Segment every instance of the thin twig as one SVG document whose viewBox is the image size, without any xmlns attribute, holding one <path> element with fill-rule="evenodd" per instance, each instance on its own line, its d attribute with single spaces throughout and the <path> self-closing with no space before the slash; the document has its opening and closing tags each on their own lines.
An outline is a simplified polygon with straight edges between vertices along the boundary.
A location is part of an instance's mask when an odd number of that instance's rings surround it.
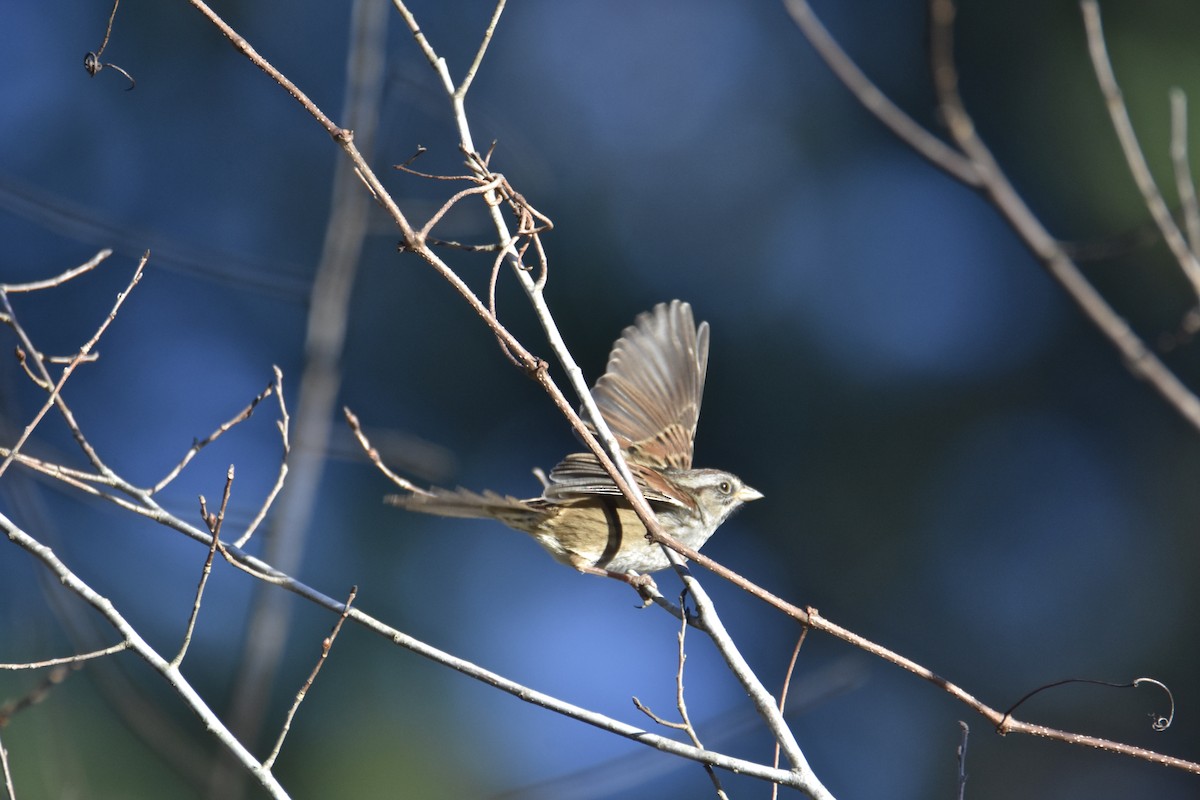
<svg viewBox="0 0 1200 800">
<path fill-rule="evenodd" d="M 335 623 L 330 634 L 322 642 L 322 649 L 317 661 L 307 679 L 297 694 L 286 716 L 276 743 L 269 756 L 263 763 L 266 769 L 271 769 L 281 750 L 293 720 L 300 705 L 307 695 L 326 660 L 336 638 L 349 614 L 352 605 L 358 593 L 358 586 L 353 586 L 345 603 L 344 610 Z"/>
<path fill-rule="evenodd" d="M 802 791 L 814 800 L 832 800 L 833 796 L 813 772 L 792 732 L 772 697 L 756 676 L 725 629 L 712 601 L 701 585 L 682 564 L 681 557 L 664 547 L 664 552 L 675 566 L 694 602 L 698 626 L 702 628 L 717 647 L 729 670 L 740 683 L 791 765 L 790 772 L 796 776 Z"/>
<path fill-rule="evenodd" d="M 785 711 L 787 699 L 792 678 L 801 648 L 806 638 L 810 627 L 804 626 L 801 630 L 794 647 L 785 673 L 783 684 L 780 691 L 779 710 L 782 715 Z M 776 741 L 774 749 L 773 765 L 778 766 L 780 755 L 780 745 Z M 775 785 L 772 789 L 772 800 L 777 799 L 779 786 Z"/>
<path fill-rule="evenodd" d="M 485 54 L 492 39 L 497 25 L 505 7 L 506 0 L 498 0 L 477 52 L 463 80 L 454 93 L 456 97 L 465 98 L 481 64 Z"/>
<path fill-rule="evenodd" d="M 1195 254 L 1200 254 L 1200 204 L 1197 200 L 1195 183 L 1191 173 L 1188 140 L 1187 109 L 1187 95 L 1180 89 L 1174 86 L 1170 91 L 1171 117 L 1171 137 L 1170 152 L 1183 221 L 1191 251 Z"/>
<path fill-rule="evenodd" d="M 674 722 L 661 717 L 640 701 L 635 695 L 632 699 L 635 707 L 658 724 L 668 728 L 685 732 L 694 745 L 699 748 L 703 746 L 688 713 L 684 689 L 684 670 L 687 658 L 685 646 L 687 628 L 691 621 L 691 615 L 684 613 L 680 615 L 681 624 L 677 637 L 676 704 L 681 721 Z M 718 797 L 727 800 L 727 796 L 723 789 L 719 778 L 711 765 L 705 764 L 704 768 L 715 789 Z M 680 594 L 680 608 L 684 606 L 687 591 L 686 587 Z"/>
<path fill-rule="evenodd" d="M 136 81 L 122 68 L 110 62 L 101 62 L 101 56 L 109 41 L 111 35 L 119 0 L 114 0 L 114 4 L 108 21 L 104 38 L 98 51 L 85 53 L 84 65 L 87 72 L 92 77 L 99 73 L 104 66 L 111 67 L 129 80 L 131 84 L 127 91 L 132 90 L 136 85 Z"/>
<path fill-rule="evenodd" d="M 18 284 L 0 284 L 0 292 L 11 294 L 38 291 L 57 287 L 93 269 L 113 254 L 113 250 L 105 248 L 101 250 L 85 263 L 65 271 L 54 277 L 37 281 Z"/>
<path fill-rule="evenodd" d="M 213 562 L 220 543 L 219 538 L 227 507 L 235 474 L 234 466 L 230 465 L 228 469 L 221 503 L 218 513 L 214 515 L 208 511 L 205 497 L 201 495 L 199 499 L 202 518 L 211 533 L 211 541 L 195 594 L 193 605 L 180 649 L 171 663 L 172 668 L 178 668 L 182 662 L 190 645 L 196 622 L 200 611 L 204 590 L 211 572 Z"/>
<path fill-rule="evenodd" d="M 953 34 L 954 4 L 949 0 L 932 0 L 930 7 L 930 48 L 934 83 L 943 120 L 955 141 L 976 167 L 982 183 L 979 188 L 1028 248 L 1091 322 L 1114 346 L 1134 375 L 1146 381 L 1193 427 L 1200 431 L 1200 401 L 1170 370 L 1115 311 L 1066 254 L 1017 193 L 978 134 L 958 92 L 957 75 L 953 57 Z"/>
<path fill-rule="evenodd" d="M 957 777 L 957 800 L 965 800 L 965 791 L 967 780 L 966 762 L 969 733 L 969 727 L 966 722 L 960 720 L 959 724 L 961 728 L 961 739 L 957 751 L 958 776 Z"/>
<path fill-rule="evenodd" d="M 36 540 L 0 512 L 0 529 L 4 530 L 9 539 L 40 561 L 72 592 L 89 604 L 112 626 L 138 655 L 168 682 L 177 696 L 200 718 L 204 725 L 218 740 L 256 779 L 273 798 L 288 798 L 287 792 L 278 782 L 230 732 L 218 715 L 213 712 L 178 669 L 174 668 L 148 644 L 108 599 L 100 595 L 63 563 L 52 550 Z"/>
<path fill-rule="evenodd" d="M 461 190 L 451 197 L 435 212 L 421 229 L 416 234 L 418 240 L 425 241 L 430 232 L 451 208 L 466 197 L 476 195 L 491 196 L 495 189 L 501 185 L 502 176 L 495 176 L 488 180 L 480 180 L 478 185 Z"/>
<path fill-rule="evenodd" d="M 386 74 L 389 9 L 381 0 L 355 0 L 351 5 L 341 122 L 346 126 L 326 128 L 337 142 L 359 154 L 357 160 L 338 159 L 330 187 L 330 211 L 325 223 L 321 254 L 310 290 L 304 348 L 304 362 L 296 386 L 294 434 L 298 447 L 287 456 L 276 485 L 282 488 L 283 468 L 287 467 L 287 490 L 282 493 L 263 543 L 264 553 L 278 568 L 291 573 L 299 568 L 314 530 L 313 522 L 342 383 L 342 367 L 352 299 L 372 209 L 372 199 L 378 203 L 385 192 L 367 166 L 377 138 Z M 270 692 L 285 656 L 294 604 L 277 592 L 258 592 L 245 627 L 242 654 L 234 681 L 230 726 L 244 741 L 258 741 L 265 724 Z M 218 764 L 209 787 L 209 797 L 223 798 L 232 794 L 238 775 L 224 762 Z M 323 118 L 318 107 L 301 94 L 295 96 Z M 280 74 L 260 59 L 259 64 L 277 81 Z M 240 545 L 249 541 L 253 528 L 237 540 Z M 239 37 L 234 46 L 250 49 L 248 44 Z M 371 196 L 362 192 L 360 183 L 367 187 Z"/>
<path fill-rule="evenodd" d="M 272 382 L 243 409 L 233 417 L 219 425 L 213 432 L 203 439 L 194 440 L 192 445 L 178 463 L 161 479 L 153 486 L 146 490 L 152 495 L 159 493 L 178 477 L 178 476 L 201 450 L 211 444 L 234 427 L 250 418 L 259 404 L 274 392 L 275 384 Z"/>
<path fill-rule="evenodd" d="M 404 491 L 415 494 L 432 494 L 426 490 L 417 486 L 394 472 L 384 464 L 378 452 L 370 442 L 362 428 L 359 419 L 348 407 L 343 407 L 343 413 L 353 434 L 360 444 L 368 458 L 387 478 Z"/>
<path fill-rule="evenodd" d="M 676 704 L 679 711 L 683 729 L 696 747 L 704 747 L 690 718 L 684 692 L 684 669 L 687 657 L 685 647 L 686 635 L 689 623 L 689 615 L 685 613 L 677 635 L 678 649 L 677 653 L 678 667 L 676 675 Z M 711 765 L 705 765 L 705 769 L 718 797 L 724 800 L 729 800 L 723 788 L 719 777 Z M 680 594 L 679 604 L 681 608 L 685 608 L 687 589 L 685 588 Z"/>
<path fill-rule="evenodd" d="M 4 746 L 2 741 L 0 741 L 0 769 L 3 773 L 5 786 L 7 792 L 6 797 L 10 800 L 16 800 L 16 794 L 8 758 L 8 753 Z"/>
<path fill-rule="evenodd" d="M 140 280 L 149 256 L 148 250 L 141 259 L 127 287 L 119 293 L 113 306 L 94 334 L 80 349 L 78 353 L 64 369 L 58 381 L 53 382 L 40 361 L 35 357 L 42 379 L 48 384 L 54 384 L 48 398 L 14 444 L 9 449 L 9 453 L 0 464 L 0 477 L 4 474 L 12 460 L 39 424 L 51 407 L 57 405 L 71 427 L 76 439 L 95 466 L 103 467 L 92 448 L 84 440 L 60 395 L 63 386 L 79 364 L 83 363 L 115 318 L 128 295 Z M 0 289 L 0 301 L 11 318 L 12 324 L 23 344 L 33 353 L 38 353 L 22 329 L 16 323 L 16 315 L 8 301 L 6 293 Z"/>
<path fill-rule="evenodd" d="M 982 182 L 972 163 L 917 123 L 889 99 L 865 74 L 845 52 L 820 21 L 805 0 L 784 0 L 784 5 L 799 29 L 826 65 L 867 111 L 873 115 L 899 139 L 931 163 L 967 186 L 977 186 Z"/>
<path fill-rule="evenodd" d="M 0 670 L 14 670 L 37 669 L 81 662 L 114 654 L 126 650 L 129 646 L 129 642 L 122 642 L 106 648 L 81 654 L 35 662 L 15 663 L 0 663 Z"/>
<path fill-rule="evenodd" d="M 1185 276 L 1191 283 L 1195 293 L 1200 299 L 1200 260 L 1189 247 L 1159 190 L 1139 143 L 1113 69 L 1104 38 L 1098 4 L 1093 0 L 1082 0 L 1081 5 L 1089 52 L 1099 85 L 1130 171 L 1146 205 Z"/>
<path fill-rule="evenodd" d="M 340 137 L 353 138 L 353 133 L 342 129 L 331 120 L 291 81 L 255 51 L 246 39 L 239 34 L 220 17 L 202 0 L 189 0 L 190 4 L 212 22 L 230 42 L 232 46 L 244 55 L 284 89 L 321 123 L 324 128 L 336 139 Z"/>
<path fill-rule="evenodd" d="M 266 516 L 284 486 L 289 470 L 288 459 L 290 452 L 290 421 L 282 385 L 283 372 L 276 364 L 273 368 L 274 376 L 274 392 L 280 409 L 280 418 L 277 422 L 282 444 L 282 455 L 275 481 L 256 514 L 247 527 L 245 531 L 235 542 L 236 547 L 244 548 Z"/>
<path fill-rule="evenodd" d="M 1160 732 L 1169 728 L 1173 720 L 1174 712 L 1174 699 L 1173 694 L 1165 684 L 1157 679 L 1146 677 L 1140 677 L 1129 682 L 1121 683 L 1103 680 L 1086 678 L 1071 678 L 1055 681 L 1038 687 L 1028 692 L 1006 710 L 999 727 L 1003 727 L 1004 723 L 1017 708 L 1036 695 L 1046 690 L 1066 685 L 1080 683 L 1120 689 L 1137 688 L 1144 684 L 1150 684 L 1158 687 L 1167 695 L 1169 702 L 1169 710 L 1166 717 L 1155 713 L 1150 714 L 1153 729 Z"/>
<path fill-rule="evenodd" d="M 486 308 L 458 275 L 424 244 L 414 242 L 413 228 L 353 144 L 353 136 L 330 121 L 310 100 L 268 63 L 200 0 L 189 0 L 227 36 L 235 47 L 266 73 L 270 74 L 312 114 L 350 157 L 366 185 L 401 230 L 412 249 L 452 285 L 506 347 L 511 348 L 523 367 L 539 382 L 603 466 L 612 473 L 619 489 L 632 503 L 651 536 L 799 620 L 886 659 L 938 685 L 985 716 L 998 720 L 1000 715 L 961 689 L 920 665 L 820 617 L 814 609 L 800 609 L 712 561 L 666 537 L 630 477 L 617 444 L 591 400 L 587 384 L 561 338 L 542 297 L 532 279 L 522 281 L 533 302 L 554 352 L 559 356 L 588 417 L 596 426 L 600 439 L 589 430 L 550 377 L 547 364 L 529 353 Z M 402 0 L 392 0 L 450 95 L 455 89 L 444 60 L 435 53 Z M 1167 393 L 1151 365 L 1158 363 L 1129 331 L 1133 342 L 1119 341 L 1122 352 L 1132 356 L 1135 372 L 1157 382 L 1156 387 Z M 1104 748 L 1105 741 L 1011 721 L 1006 729 Z M 1106 748 L 1192 771 L 1200 771 L 1200 765 L 1131 747 Z M 468 152 L 475 152 L 462 103 L 455 102 L 455 116 L 463 148 Z M 512 239 L 496 204 L 488 203 L 501 241 Z M 1043 241 L 1035 239 L 1029 245 L 1041 255 Z M 1010 215 L 1015 213 L 1004 203 L 997 203 L 1015 225 Z M 1196 415 L 1184 415 L 1200 424 L 1200 404 Z M 1053 274 L 1062 279 L 1055 270 L 1059 264 L 1047 264 Z M 783 783 L 793 787 L 792 773 L 782 773 L 790 778 Z M 1086 291 L 1095 291 L 1080 277 Z M 1045 241 L 1053 245 L 1053 239 L 1043 232 Z M 1169 399 L 1176 404 L 1181 399 L 1173 394 Z M 351 618 L 359 619 L 357 609 Z M 518 268 L 518 277 L 526 273 Z"/>
<path fill-rule="evenodd" d="M 107 25 L 105 34 L 102 43 L 99 48 L 95 53 L 97 58 L 101 56 L 109 41 L 119 3 L 119 0 L 114 0 L 113 7 Z"/>
</svg>

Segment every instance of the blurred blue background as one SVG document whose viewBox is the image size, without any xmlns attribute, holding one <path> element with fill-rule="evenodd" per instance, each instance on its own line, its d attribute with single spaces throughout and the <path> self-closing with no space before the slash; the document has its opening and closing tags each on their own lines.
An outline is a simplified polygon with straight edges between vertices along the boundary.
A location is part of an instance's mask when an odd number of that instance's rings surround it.
<svg viewBox="0 0 1200 800">
<path fill-rule="evenodd" d="M 1197 434 L 1132 375 L 981 199 L 901 147 L 837 85 L 777 3 L 663 2 L 558 3 L 532 0 L 508 8 L 467 102 L 479 147 L 497 141 L 492 165 L 557 225 L 547 236 L 550 304 L 590 381 L 622 328 L 655 302 L 683 297 L 714 330 L 696 463 L 734 471 L 767 495 L 727 523 L 705 552 L 768 588 L 931 667 L 999 709 L 1041 684 L 1075 676 L 1124 681 L 1149 674 L 1172 686 L 1180 713 L 1169 732 L 1153 734 L 1146 714 L 1167 710 L 1161 694 L 1069 686 L 1037 697 L 1019 716 L 1191 758 L 1200 756 Z M 146 247 L 154 252 L 145 277 L 100 345 L 101 360 L 73 376 L 64 393 L 100 454 L 131 480 L 152 485 L 187 449 L 260 392 L 280 364 L 294 411 L 312 275 L 320 254 L 338 148 L 289 97 L 238 54 L 188 4 L 124 0 L 105 57 L 137 78 L 136 91 L 111 69 L 89 79 L 81 56 L 99 46 L 111 6 L 104 2 L 11 0 L 0 9 L 0 281 L 47 278 L 111 246 L 118 252 L 97 271 L 57 291 L 13 300 L 37 346 L 68 354 L 94 331 Z M 671 714 L 676 625 L 617 584 L 572 574 L 500 524 L 421 518 L 380 504 L 387 485 L 337 423 L 298 578 L 335 597 L 359 585 L 358 606 L 403 630 L 530 686 L 641 725 L 629 695 Z M 525 704 L 348 627 L 298 717 L 276 773 L 299 796 L 424 797 L 698 797 L 712 792 L 700 770 Z M 376 209 L 353 294 L 338 402 L 355 409 L 391 463 L 417 480 L 536 495 L 532 466 L 548 468 L 576 443 L 546 397 L 504 359 L 484 327 L 427 265 L 396 251 L 397 233 Z M 962 92 L 983 136 L 1054 235 L 1107 251 L 1084 269 L 1151 345 L 1172 340 L 1194 299 L 1160 242 L 1124 246 L 1147 224 L 1091 76 L 1076 4 L 974 3 L 958 14 Z M 936 688 L 824 636 L 809 637 L 797 667 L 794 730 L 818 774 L 838 797 L 953 797 L 960 718 L 971 724 L 969 798 L 1195 798 L 1198 779 L 1116 756 L 995 733 Z M 121 655 L 118 670 L 88 667 L 3 729 L 21 797 L 194 797 L 214 744 L 134 655 Z M 0 485 L 0 509 L 39 536 L 168 653 L 180 638 L 205 551 L 177 534 L 11 469 Z M 1199 6 L 1181 1 L 1102 5 L 1115 67 L 1159 182 L 1169 187 L 1167 88 L 1176 85 L 1200 99 Z M 375 166 L 412 219 L 424 220 L 453 188 L 390 170 L 425 145 L 420 170 L 462 173 L 447 102 L 411 36 L 392 14 Z M 223 2 L 217 10 L 333 117 L 341 112 L 350 5 Z M 831 32 L 891 97 L 924 124 L 934 125 L 921 2 L 818 3 Z M 196 494 L 219 498 L 227 464 L 237 464 L 231 519 L 244 526 L 273 480 L 280 450 L 270 404 L 196 459 L 162 499 L 175 514 L 197 521 Z M 218 563 L 185 672 L 219 713 L 227 712 L 256 583 Z M 50 658 L 74 649 L 31 558 L 9 545 L 0 549 L 0 662 Z M 771 751 L 711 646 L 694 635 L 686 674 L 691 715 L 712 747 L 762 761 Z M 707 580 L 731 629 L 767 685 L 778 687 L 797 629 L 721 581 Z M 491 11 L 488 2 L 422 2 L 412 9 L 456 78 L 464 73 Z M 265 724 L 276 730 L 334 618 L 292 597 L 293 621 Z M 7 442 L 43 402 L 9 358 L 0 369 Z M 501 318 L 536 354 L 551 357 L 513 277 L 501 274 Z M 83 466 L 68 433 L 50 419 L 26 449 Z M 487 242 L 487 222 L 478 211 L 452 214 L 442 238 Z M 1186 382 L 1197 383 L 1197 347 L 1186 341 L 1161 353 Z M 491 257 L 446 254 L 478 291 L 485 290 Z M 0 699 L 25 694 L 40 676 L 3 673 Z M 159 713 L 149 734 L 121 720 L 141 715 L 135 697 Z M 723 775 L 735 796 L 766 796 L 762 785 Z M 78 600 L 57 601 L 87 621 Z"/>
</svg>

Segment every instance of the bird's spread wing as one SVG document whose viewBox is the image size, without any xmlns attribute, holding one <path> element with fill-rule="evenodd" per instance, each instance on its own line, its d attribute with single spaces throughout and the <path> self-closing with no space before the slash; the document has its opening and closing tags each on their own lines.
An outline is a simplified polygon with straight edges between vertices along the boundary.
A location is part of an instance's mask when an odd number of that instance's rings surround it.
<svg viewBox="0 0 1200 800">
<path fill-rule="evenodd" d="M 656 469 L 690 469 L 707 367 L 709 332 L 707 323 L 696 326 L 689 303 L 673 300 L 639 316 L 633 325 L 625 329 L 613 347 L 605 374 L 594 384 L 592 395 L 605 421 L 612 430 L 631 465 L 642 465 Z"/>
</svg>

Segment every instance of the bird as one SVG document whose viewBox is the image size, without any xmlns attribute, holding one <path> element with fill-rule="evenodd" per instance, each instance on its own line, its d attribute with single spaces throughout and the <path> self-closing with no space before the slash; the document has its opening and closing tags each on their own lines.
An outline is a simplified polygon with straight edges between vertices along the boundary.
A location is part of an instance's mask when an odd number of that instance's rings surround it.
<svg viewBox="0 0 1200 800">
<path fill-rule="evenodd" d="M 764 495 L 727 471 L 692 468 L 695 436 L 707 370 L 710 331 L 707 321 L 696 326 L 690 304 L 674 299 L 639 315 L 614 343 L 605 372 L 591 389 L 592 399 L 621 449 L 631 473 L 666 534 L 697 551 L 735 510 Z M 661 546 L 648 537 L 646 528 L 593 453 L 571 453 L 549 472 L 540 496 L 522 500 L 490 491 L 436 488 L 387 497 L 387 502 L 411 511 L 448 517 L 491 518 L 532 536 L 555 560 L 586 574 L 602 575 L 634 583 L 636 578 L 671 566 Z"/>
</svg>

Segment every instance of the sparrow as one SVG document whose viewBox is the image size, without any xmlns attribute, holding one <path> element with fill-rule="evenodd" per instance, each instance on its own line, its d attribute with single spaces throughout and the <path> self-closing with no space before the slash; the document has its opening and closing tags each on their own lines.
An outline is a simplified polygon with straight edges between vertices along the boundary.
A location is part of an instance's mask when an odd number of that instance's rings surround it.
<svg viewBox="0 0 1200 800">
<path fill-rule="evenodd" d="M 638 316 L 613 345 L 606 370 L 591 390 L 592 398 L 619 445 L 634 478 L 666 534 L 697 551 L 736 509 L 763 495 L 729 472 L 692 468 L 694 444 L 707 368 L 710 326 L 705 322 L 695 325 L 690 304 L 674 299 Z M 491 518 L 532 536 L 554 559 L 581 572 L 627 580 L 671 566 L 661 546 L 648 538 L 646 528 L 593 453 L 570 453 L 549 472 L 541 496 L 523 500 L 489 491 L 478 493 L 460 488 L 388 496 L 389 503 L 417 512 L 450 517 Z"/>
</svg>

